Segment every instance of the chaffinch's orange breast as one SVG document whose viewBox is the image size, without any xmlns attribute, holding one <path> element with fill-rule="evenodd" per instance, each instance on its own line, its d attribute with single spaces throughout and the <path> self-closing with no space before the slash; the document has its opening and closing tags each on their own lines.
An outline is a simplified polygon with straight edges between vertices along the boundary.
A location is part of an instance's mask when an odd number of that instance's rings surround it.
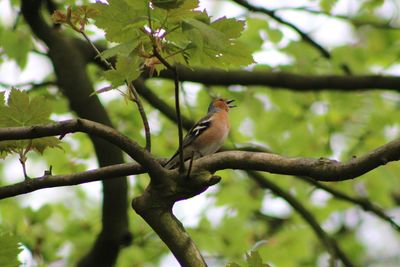
<svg viewBox="0 0 400 267">
<path fill-rule="evenodd" d="M 227 111 L 221 111 L 214 114 L 211 120 L 211 124 L 209 128 L 205 131 L 194 141 L 192 145 L 204 156 L 205 155 L 211 154 L 217 151 L 222 145 L 229 134 L 230 126 L 228 115 Z"/>
</svg>

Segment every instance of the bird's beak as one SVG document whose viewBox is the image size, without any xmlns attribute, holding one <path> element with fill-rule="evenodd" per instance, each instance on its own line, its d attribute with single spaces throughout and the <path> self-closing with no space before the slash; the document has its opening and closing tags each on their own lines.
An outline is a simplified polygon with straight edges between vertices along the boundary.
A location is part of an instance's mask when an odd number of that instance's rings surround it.
<svg viewBox="0 0 400 267">
<path fill-rule="evenodd" d="M 232 104 L 230 104 L 236 100 L 227 100 L 225 101 L 229 108 L 233 108 L 238 106 Z"/>
</svg>

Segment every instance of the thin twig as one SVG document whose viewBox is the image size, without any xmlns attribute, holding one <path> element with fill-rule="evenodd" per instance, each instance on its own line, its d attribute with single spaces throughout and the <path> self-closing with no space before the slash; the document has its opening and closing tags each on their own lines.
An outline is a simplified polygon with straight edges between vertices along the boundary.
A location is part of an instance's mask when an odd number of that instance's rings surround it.
<svg viewBox="0 0 400 267">
<path fill-rule="evenodd" d="M 300 35 L 301 38 L 315 48 L 320 52 L 322 56 L 329 60 L 332 58 L 331 53 L 321 45 L 314 40 L 307 34 L 298 27 L 292 23 L 288 21 L 287 21 L 279 16 L 277 16 L 275 10 L 267 9 L 268 8 L 258 7 L 253 5 L 244 0 L 231 0 L 234 2 L 246 8 L 251 11 L 255 12 L 259 12 L 267 15 L 276 21 L 291 28 Z M 341 64 L 342 70 L 347 74 L 351 74 L 351 71 L 349 67 L 345 64 Z"/>
<path fill-rule="evenodd" d="M 323 47 L 315 41 L 307 34 L 291 22 L 287 21 L 280 17 L 276 15 L 275 10 L 271 10 L 266 8 L 260 7 L 255 6 L 251 4 L 244 0 L 232 0 L 236 3 L 248 9 L 248 10 L 263 13 L 267 15 L 272 18 L 278 22 L 287 26 L 291 28 L 299 34 L 303 40 L 307 42 L 316 48 L 325 58 L 330 59 L 331 55 L 329 51 L 328 51 Z"/>
<path fill-rule="evenodd" d="M 19 161 L 22 166 L 24 177 L 25 181 L 30 179 L 31 178 L 27 175 L 26 166 L 26 159 L 21 159 L 20 157 Z"/>
<path fill-rule="evenodd" d="M 252 179 L 256 181 L 260 187 L 271 190 L 275 194 L 281 197 L 287 201 L 303 218 L 310 226 L 313 230 L 317 236 L 325 246 L 327 250 L 331 255 L 333 259 L 337 257 L 341 260 L 345 267 L 349 267 L 354 266 L 350 260 L 344 252 L 340 248 L 334 239 L 325 232 L 315 218 L 312 213 L 305 208 L 299 201 L 290 194 L 281 189 L 279 186 L 267 179 L 262 175 L 257 172 L 252 171 L 248 171 L 248 173 Z"/>
<path fill-rule="evenodd" d="M 331 194 L 336 198 L 352 203 L 361 207 L 366 211 L 374 213 L 375 215 L 388 222 L 398 231 L 400 232 L 400 225 L 395 222 L 392 218 L 385 214 L 383 210 L 373 203 L 366 198 L 357 198 L 344 194 L 344 193 L 334 189 L 310 178 L 302 176 L 297 176 L 297 178 L 301 179 L 314 186 L 327 192 Z"/>
<path fill-rule="evenodd" d="M 58 84 L 57 83 L 56 81 L 43 81 L 45 82 L 37 83 L 32 82 L 17 84 L 9 84 L 4 82 L 0 82 L 0 86 L 7 88 L 13 88 L 11 87 L 18 88 L 22 88 L 29 87 L 29 89 L 34 89 L 42 87 L 50 86 L 54 86 Z"/>
<path fill-rule="evenodd" d="M 179 145 L 179 172 L 182 173 L 184 172 L 183 145 L 183 136 L 182 121 L 180 109 L 179 96 L 179 77 L 177 67 L 170 64 L 161 56 L 156 47 L 153 47 L 153 51 L 154 55 L 165 67 L 173 72 L 175 89 L 175 106 L 177 118 L 178 131 Z"/>
<path fill-rule="evenodd" d="M 96 51 L 97 55 L 100 59 L 100 60 L 104 62 L 110 70 L 116 69 L 114 67 L 108 60 L 101 56 L 101 53 L 93 42 L 91 41 L 83 30 L 81 30 L 78 32 L 82 34 L 82 35 L 95 51 Z"/>
<path fill-rule="evenodd" d="M 177 121 L 176 112 L 175 108 L 171 106 L 162 99 L 145 85 L 143 80 L 140 78 L 134 81 L 134 83 L 135 87 L 142 98 L 144 98 L 149 104 L 157 109 L 169 119 L 173 122 L 176 123 Z M 186 117 L 185 116 L 181 116 L 182 120 L 182 127 L 188 131 L 190 130 L 195 123 L 194 121 L 190 120 Z"/>
<path fill-rule="evenodd" d="M 182 83 L 181 84 L 181 90 L 183 98 L 183 103 L 186 108 L 187 111 L 191 120 L 194 120 L 194 116 L 195 118 L 193 111 L 190 107 L 189 100 L 188 102 L 188 97 L 185 89 Z"/>
<path fill-rule="evenodd" d="M 129 90 L 130 90 L 134 97 L 138 107 L 139 112 L 142 118 L 143 123 L 145 132 L 146 146 L 146 150 L 150 152 L 151 150 L 151 140 L 150 127 L 148 122 L 147 117 L 142 104 L 139 96 L 137 91 L 132 82 L 131 81 L 128 85 Z"/>
<path fill-rule="evenodd" d="M 371 26 L 375 28 L 389 30 L 400 30 L 400 26 L 395 26 L 390 24 L 390 22 L 383 22 L 370 20 L 370 21 L 351 17 L 344 15 L 336 14 L 332 14 L 328 12 L 322 10 L 318 10 L 305 7 L 282 7 L 284 8 L 274 9 L 277 11 L 295 11 L 306 12 L 311 14 L 320 15 L 324 15 L 328 17 L 334 18 L 336 19 L 345 20 L 352 24 L 356 26 Z"/>
<path fill-rule="evenodd" d="M 128 88 L 132 93 L 135 99 L 134 100 L 138 108 L 139 113 L 142 119 L 143 124 L 145 132 L 146 145 L 145 146 L 147 151 L 151 152 L 151 134 L 149 125 L 147 117 L 143 107 L 143 105 L 137 92 L 135 88 L 132 83 L 125 80 L 125 83 Z M 101 61 L 103 61 L 110 70 L 115 70 L 114 66 L 106 59 L 105 58 L 101 56 L 101 53 L 92 41 L 91 41 L 83 30 L 79 30 L 78 32 L 81 33 L 86 40 L 92 47 L 96 52 Z"/>
</svg>

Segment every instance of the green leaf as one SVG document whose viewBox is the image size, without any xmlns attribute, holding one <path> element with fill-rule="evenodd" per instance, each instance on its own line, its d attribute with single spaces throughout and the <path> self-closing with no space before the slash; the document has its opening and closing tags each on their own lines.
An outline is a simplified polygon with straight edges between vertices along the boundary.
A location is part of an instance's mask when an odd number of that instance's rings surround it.
<svg viewBox="0 0 400 267">
<path fill-rule="evenodd" d="M 245 25 L 244 21 L 238 20 L 231 18 L 222 17 L 212 22 L 210 26 L 215 29 L 224 34 L 226 39 L 235 39 L 240 37 Z"/>
<path fill-rule="evenodd" d="M 223 33 L 214 28 L 207 24 L 199 20 L 190 18 L 188 19 L 184 19 L 182 25 L 183 30 L 186 31 L 191 29 L 195 29 L 199 32 L 203 39 L 203 42 L 216 49 L 220 49 L 224 47 L 224 41 L 225 37 Z"/>
<path fill-rule="evenodd" d="M 238 21 L 234 19 L 222 18 L 210 24 L 204 22 L 196 19 L 185 19 L 182 25 L 182 29 L 190 43 L 187 50 L 190 65 L 196 66 L 204 66 L 224 68 L 226 69 L 231 68 L 245 66 L 254 62 L 250 50 L 246 46 L 235 40 L 240 34 L 243 29 L 244 25 L 242 21 Z"/>
<path fill-rule="evenodd" d="M 184 0 L 151 0 L 151 3 L 155 6 L 159 8 L 170 10 L 171 9 L 176 9 L 180 7 L 184 2 Z"/>
<path fill-rule="evenodd" d="M 51 107 L 48 101 L 43 98 L 45 97 L 37 96 L 29 99 L 27 92 L 14 89 L 12 89 L 8 98 L 7 103 L 4 102 L 4 93 L 0 94 L 2 98 L 0 101 L 0 112 L 3 116 L 0 116 L 0 128 L 29 126 L 36 125 L 47 124 L 51 122 L 49 118 L 51 111 Z M 31 140 L 1 141 L 0 146 L 1 157 L 4 157 L 7 153 L 14 152 L 22 153 L 20 152 L 25 149 L 31 150 L 35 150 L 41 154 L 48 147 L 59 147 L 59 139 L 52 137 L 46 137 L 44 138 L 39 138 Z"/>
<path fill-rule="evenodd" d="M 268 22 L 262 19 L 256 18 L 248 18 L 246 21 L 246 28 L 242 34 L 239 39 L 242 42 L 246 44 L 246 46 L 254 52 L 260 50 L 264 42 L 263 38 L 261 37 L 261 33 L 266 33 L 266 30 L 270 28 L 269 27 Z"/>
<path fill-rule="evenodd" d="M 329 13 L 337 2 L 337 0 L 321 0 L 319 4 L 322 10 Z"/>
<path fill-rule="evenodd" d="M 373 10 L 383 5 L 385 1 L 383 0 L 368 0 L 366 1 L 362 4 L 361 9 Z"/>
<path fill-rule="evenodd" d="M 181 20 L 184 18 L 193 17 L 198 15 L 198 12 L 194 11 L 199 5 L 199 1 L 197 0 L 186 0 L 185 2 L 178 7 L 180 8 L 173 9 L 168 11 L 168 18 L 171 22 L 175 22 L 176 21 Z"/>
<path fill-rule="evenodd" d="M 5 267 L 15 267 L 20 265 L 22 263 L 17 259 L 18 255 L 22 249 L 19 244 L 17 237 L 13 235 L 2 233 L 4 234 L 0 234 L 0 266 Z"/>
<path fill-rule="evenodd" d="M 267 28 L 266 31 L 268 35 L 270 41 L 274 43 L 277 43 L 281 41 L 283 37 L 283 33 L 279 29 Z"/>
<path fill-rule="evenodd" d="M 141 61 L 139 57 L 131 56 L 123 56 L 121 55 L 117 57 L 116 70 L 110 70 L 105 72 L 105 78 L 110 81 L 114 87 L 120 86 L 126 82 L 130 83 L 128 82 L 135 80 L 140 75 L 140 71 Z"/>
<path fill-rule="evenodd" d="M 137 39 L 136 41 L 119 44 L 115 46 L 101 52 L 100 56 L 105 59 L 108 59 L 117 55 L 119 55 L 128 56 L 140 43 L 140 39 Z"/>
<path fill-rule="evenodd" d="M 98 14 L 94 17 L 96 26 L 105 30 L 107 40 L 118 43 L 135 41 L 142 33 L 140 29 L 147 23 L 148 19 L 146 14 L 148 9 L 147 1 L 137 0 L 126 1 L 120 0 L 112 0 L 107 4 L 96 3 L 94 6 L 97 10 Z"/>
<path fill-rule="evenodd" d="M 252 57 L 250 49 L 247 46 L 240 42 L 232 42 L 229 48 L 227 48 L 222 51 L 222 56 L 219 58 L 222 59 L 224 64 L 226 68 L 232 68 L 242 66 L 246 66 L 255 62 Z"/>
<path fill-rule="evenodd" d="M 25 91 L 15 90 L 17 89 L 12 89 L 8 98 L 7 103 L 9 105 L 5 105 L 3 101 L 1 101 L 0 110 L 2 115 L 0 118 L 0 127 L 10 127 L 27 126 L 41 124 L 45 124 L 50 122 L 49 117 L 51 113 L 51 107 L 48 101 L 47 101 L 41 96 L 37 96 L 31 99 Z"/>
<path fill-rule="evenodd" d="M 48 204 L 44 205 L 40 208 L 40 209 L 35 212 L 35 216 L 34 214 L 37 223 L 42 223 L 46 222 L 47 219 L 51 216 L 52 212 L 52 206 L 51 206 Z"/>
<path fill-rule="evenodd" d="M 0 40 L 1 46 L 5 53 L 10 59 L 14 59 L 20 68 L 23 69 L 26 65 L 28 57 L 28 54 L 32 46 L 30 33 L 20 30 L 16 31 L 8 30 L 0 28 Z"/>
<path fill-rule="evenodd" d="M 263 267 L 262 259 L 261 258 L 260 254 L 256 251 L 252 251 L 246 255 L 246 259 L 247 261 L 248 267 Z"/>
</svg>

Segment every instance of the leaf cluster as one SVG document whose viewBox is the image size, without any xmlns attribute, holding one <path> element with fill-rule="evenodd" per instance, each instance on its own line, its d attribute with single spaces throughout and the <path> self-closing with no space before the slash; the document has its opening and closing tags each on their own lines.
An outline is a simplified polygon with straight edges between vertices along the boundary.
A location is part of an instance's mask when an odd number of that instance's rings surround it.
<svg viewBox="0 0 400 267">
<path fill-rule="evenodd" d="M 93 16 L 96 26 L 106 31 L 106 40 L 116 45 L 100 54 L 105 60 L 115 56 L 117 57 L 115 68 L 106 72 L 105 76 L 115 86 L 121 85 L 126 81 L 130 82 L 138 77 L 145 68 L 150 68 L 150 72 L 159 71 L 167 67 L 158 59 L 159 55 L 171 65 L 182 64 L 190 67 L 197 66 L 203 66 L 221 68 L 231 68 L 245 66 L 253 62 L 250 51 L 243 43 L 237 40 L 244 28 L 244 21 L 223 17 L 213 21 L 206 11 L 198 11 L 199 0 L 173 1 L 145 1 L 135 0 L 133 1 L 111 1 L 107 4 L 96 3 L 91 7 L 97 10 Z"/>
</svg>

